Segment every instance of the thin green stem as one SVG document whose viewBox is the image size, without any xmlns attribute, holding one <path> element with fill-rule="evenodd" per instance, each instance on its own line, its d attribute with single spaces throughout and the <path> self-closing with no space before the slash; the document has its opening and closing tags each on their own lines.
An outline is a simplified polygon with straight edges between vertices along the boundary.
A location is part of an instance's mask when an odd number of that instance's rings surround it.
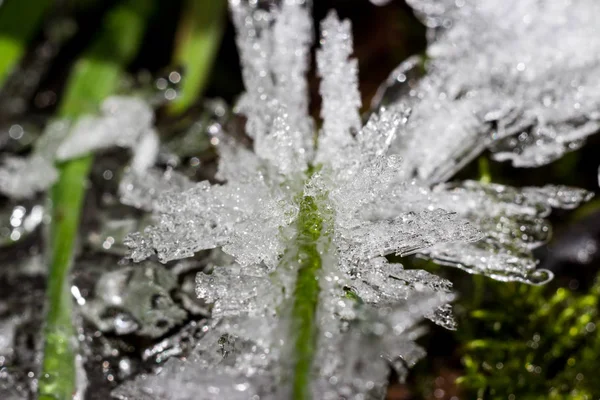
<svg viewBox="0 0 600 400">
<path fill-rule="evenodd" d="M 322 260 L 318 248 L 318 242 L 321 236 L 323 228 L 323 219 L 316 201 L 313 197 L 307 196 L 300 201 L 300 210 L 297 222 L 298 232 L 296 241 L 297 251 L 295 258 L 299 264 L 297 280 L 294 295 L 294 301 L 292 314 L 293 324 L 293 332 L 297 335 L 295 347 L 295 367 L 293 381 L 293 399 L 298 400 L 310 399 L 310 376 L 316 341 L 316 315 L 320 289 L 319 285 L 318 276 L 322 266 Z"/>
<path fill-rule="evenodd" d="M 49 232 L 49 254 L 50 268 L 47 294 L 48 298 L 48 312 L 45 330 L 46 336 L 42 373 L 39 383 L 39 400 L 71 399 L 75 390 L 74 341 L 74 329 L 72 323 L 72 301 L 70 293 L 69 276 L 82 206 L 85 194 L 85 182 L 93 160 L 92 155 L 58 165 L 60 173 L 58 182 L 54 186 L 51 193 L 52 211 L 52 221 Z M 84 114 L 95 112 L 103 99 L 116 91 L 123 69 L 135 55 L 142 38 L 146 21 L 152 9 L 152 3 L 145 0 L 128 0 L 118 5 L 106 15 L 102 27 L 90 49 L 76 64 L 68 82 L 59 113 L 61 117 L 76 118 Z"/>
<path fill-rule="evenodd" d="M 183 67 L 184 77 L 181 83 L 179 97 L 170 104 L 169 111 L 173 114 L 182 113 L 190 107 L 202 93 L 206 85 L 221 39 L 224 28 L 226 4 L 226 0 L 212 0 L 208 1 L 186 0 L 183 8 L 175 45 L 174 62 Z"/>
<path fill-rule="evenodd" d="M 478 159 L 479 175 L 479 181 L 483 183 L 491 183 L 492 179 L 491 174 L 489 162 L 487 158 L 488 157 L 482 156 Z"/>
<path fill-rule="evenodd" d="M 29 42 L 38 29 L 42 18 L 52 3 L 50 0 L 7 0 L 0 7 L 0 86 L 2 86 L 5 80 L 13 70 L 22 57 L 26 49 Z"/>
</svg>

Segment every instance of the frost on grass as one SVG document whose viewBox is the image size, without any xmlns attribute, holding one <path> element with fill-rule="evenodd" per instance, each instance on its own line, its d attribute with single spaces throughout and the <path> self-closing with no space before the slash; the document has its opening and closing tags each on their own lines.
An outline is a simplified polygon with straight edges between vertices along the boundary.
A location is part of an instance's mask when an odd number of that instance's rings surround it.
<svg viewBox="0 0 600 400">
<path fill-rule="evenodd" d="M 406 135 L 409 109 L 397 104 L 377 112 L 362 129 L 358 115 L 359 99 L 356 80 L 356 62 L 348 59 L 351 49 L 349 25 L 331 13 L 323 23 L 321 47 L 317 57 L 323 100 L 323 129 L 315 158 L 323 164 L 303 182 L 297 172 L 306 170 L 311 161 L 310 134 L 301 129 L 312 126 L 304 103 L 280 89 L 294 81 L 305 92 L 298 68 L 278 69 L 272 65 L 290 63 L 289 49 L 294 42 L 305 62 L 307 41 L 302 40 L 307 14 L 305 7 L 290 1 L 269 13 L 244 3 L 232 2 L 247 91 L 237 108 L 247 116 L 246 132 L 255 139 L 253 152 L 232 141 L 223 140 L 218 178 L 227 181 L 219 186 L 201 182 L 186 190 L 172 190 L 159 196 L 151 206 L 160 219 L 158 225 L 130 238 L 133 259 L 140 260 L 154 253 L 163 261 L 190 256 L 198 250 L 219 247 L 235 257 L 237 264 L 218 267 L 210 274 L 199 274 L 197 294 L 213 305 L 213 320 L 193 359 L 172 361 L 157 375 L 144 376 L 116 391 L 121 398 L 223 398 L 244 398 L 256 394 L 268 399 L 297 394 L 303 384 L 315 398 L 351 398 L 368 393 L 379 398 L 383 395 L 390 365 L 401 375 L 424 353 L 412 342 L 422 332 L 414 326 L 423 316 L 449 328 L 455 327 L 446 304 L 451 299 L 449 282 L 422 271 L 410 271 L 381 257 L 388 254 L 407 254 L 418 252 L 457 266 L 472 264 L 476 271 L 503 278 L 527 280 L 534 267 L 521 271 L 529 249 L 545 239 L 548 233 L 543 218 L 552 206 L 573 206 L 587 195 L 564 188 L 526 189 L 522 192 L 509 188 L 465 182 L 457 187 L 434 186 L 408 179 L 399 157 L 387 154 L 396 137 Z M 320 284 L 316 295 L 313 316 L 301 321 L 314 323 L 317 331 L 306 377 L 299 370 L 306 354 L 298 348 L 304 327 L 297 327 L 299 315 L 293 303 L 304 296 L 305 259 L 316 256 L 320 266 L 313 274 Z M 518 266 L 514 272 L 484 259 L 498 251 L 505 259 L 515 250 Z M 284 20 L 297 31 L 298 35 L 289 34 L 279 22 Z M 475 248 L 482 236 L 487 247 Z M 290 104 L 302 104 L 290 114 Z M 486 211 L 474 206 L 483 203 Z M 516 240 L 521 248 L 511 248 Z"/>
<path fill-rule="evenodd" d="M 595 16 L 600 12 L 600 3 L 594 0 L 556 1 L 519 0 L 501 1 L 409 0 L 428 28 L 430 43 L 425 77 L 403 90 L 397 87 L 407 86 L 419 65 L 396 71 L 386 84 L 392 86 L 383 101 L 395 103 L 393 92 L 409 92 L 401 101 L 409 101 L 414 111 L 407 130 L 396 142 L 395 151 L 405 159 L 407 170 L 420 178 L 435 182 L 444 181 L 484 149 L 490 147 L 496 160 L 511 160 L 516 167 L 533 167 L 554 161 L 565 153 L 580 148 L 586 137 L 600 130 L 600 37 Z"/>
<path fill-rule="evenodd" d="M 323 123 L 316 149 L 312 147 L 314 122 L 308 117 L 305 75 L 311 36 L 309 9 L 302 1 L 285 0 L 267 9 L 262 2 L 230 0 L 246 89 L 236 109 L 247 118 L 246 133 L 254 139 L 252 150 L 223 134 L 219 136 L 219 184 L 172 181 L 157 175 L 135 194 L 135 181 L 128 187 L 130 203 L 154 212 L 157 224 L 130 236 L 127 243 L 136 262 L 155 255 L 162 262 L 188 257 L 201 250 L 219 248 L 235 260 L 197 275 L 197 295 L 212 306 L 212 318 L 204 328 L 205 335 L 188 359 L 172 359 L 155 374 L 142 375 L 113 392 L 120 399 L 246 399 L 255 396 L 266 399 L 294 398 L 337 399 L 383 398 L 391 366 L 401 378 L 425 352 L 413 342 L 424 332 L 419 323 L 424 317 L 450 330 L 455 328 L 449 304 L 453 297 L 450 282 L 424 271 L 410 270 L 388 261 L 387 255 L 419 254 L 440 262 L 501 279 L 540 283 L 548 278 L 545 271 L 536 271 L 531 250 L 549 237 L 549 226 L 544 219 L 553 207 L 571 208 L 590 197 L 585 191 L 555 186 L 519 189 L 476 182 L 431 185 L 432 172 L 456 170 L 456 148 L 434 146 L 429 141 L 416 149 L 410 106 L 396 101 L 374 112 L 363 127 L 360 121 L 356 61 L 349 58 L 352 50 L 350 25 L 332 13 L 322 22 L 317 64 L 323 100 Z M 403 160 L 395 153 L 403 141 L 421 156 Z M 431 106 L 430 118 L 448 117 L 447 110 Z M 417 167 L 430 172 L 414 175 Z M 454 136 L 448 142 L 461 142 Z"/>
<path fill-rule="evenodd" d="M 60 162 L 84 156 L 90 153 L 116 146 L 132 149 L 133 156 L 130 168 L 140 175 L 154 164 L 158 153 L 159 139 L 153 127 L 154 118 L 153 111 L 143 100 L 131 97 L 115 96 L 107 98 L 102 104 L 100 116 L 84 116 L 75 122 L 61 120 L 50 122 L 28 157 L 7 157 L 0 168 L 0 192 L 12 198 L 23 198 L 32 197 L 35 193 L 46 191 L 58 178 L 58 172 L 54 166 L 55 162 Z"/>
</svg>

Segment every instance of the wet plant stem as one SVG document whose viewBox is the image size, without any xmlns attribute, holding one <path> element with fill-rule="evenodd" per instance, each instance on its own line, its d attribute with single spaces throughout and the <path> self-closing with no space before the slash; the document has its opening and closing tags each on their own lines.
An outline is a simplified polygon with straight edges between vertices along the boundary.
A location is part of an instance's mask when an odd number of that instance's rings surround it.
<svg viewBox="0 0 600 400">
<path fill-rule="evenodd" d="M 175 115 L 186 111 L 201 95 L 206 85 L 222 36 L 225 22 L 226 0 L 212 0 L 208 1 L 186 0 L 183 5 L 182 12 L 177 34 L 173 59 L 174 64 L 183 68 L 183 78 L 178 96 L 169 106 L 169 112 Z"/>
<path fill-rule="evenodd" d="M 22 57 L 30 41 L 38 29 L 42 18 L 53 2 L 49 0 L 7 0 L 0 6 L 0 88 Z"/>
<path fill-rule="evenodd" d="M 316 201 L 313 197 L 306 196 L 301 199 L 297 224 L 298 232 L 296 241 L 298 247 L 295 257 L 299 265 L 297 280 L 294 292 L 294 301 L 292 315 L 293 332 L 296 336 L 295 353 L 295 366 L 293 380 L 293 400 L 303 400 L 310 399 L 310 377 L 315 347 L 317 328 L 315 322 L 320 290 L 318 276 L 322 266 L 322 259 L 318 249 L 318 242 L 323 230 L 323 220 Z"/>
<path fill-rule="evenodd" d="M 49 230 L 48 247 L 49 275 L 47 292 L 48 306 L 45 330 L 44 356 L 39 384 L 39 400 L 70 400 L 76 391 L 75 374 L 75 334 L 72 319 L 72 300 L 70 292 L 69 273 L 74 257 L 74 249 L 85 192 L 87 176 L 93 161 L 92 155 L 59 164 L 59 180 L 51 190 L 51 213 L 52 219 Z M 59 117 L 74 119 L 86 114 L 96 112 L 102 100 L 116 91 L 124 68 L 135 55 L 142 38 L 147 18 L 152 10 L 152 3 L 145 0 L 128 0 L 119 4 L 106 14 L 101 28 L 91 47 L 76 63 L 67 84 L 59 110 Z"/>
</svg>

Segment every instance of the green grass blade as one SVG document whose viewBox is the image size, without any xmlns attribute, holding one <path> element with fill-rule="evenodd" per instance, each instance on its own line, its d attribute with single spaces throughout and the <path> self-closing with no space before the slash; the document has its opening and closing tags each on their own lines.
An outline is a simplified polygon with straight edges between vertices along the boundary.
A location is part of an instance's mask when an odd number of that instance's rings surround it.
<svg viewBox="0 0 600 400">
<path fill-rule="evenodd" d="M 0 5 L 0 86 L 2 86 L 5 80 L 9 75 L 22 57 L 29 42 L 38 29 L 42 18 L 52 3 L 51 0 L 5 0 L 5 4 Z"/>
<path fill-rule="evenodd" d="M 322 261 L 318 246 L 323 227 L 323 218 L 320 214 L 318 205 L 313 197 L 307 196 L 302 198 L 297 222 L 298 230 L 298 237 L 296 238 L 297 252 L 294 257 L 299 264 L 298 276 L 294 293 L 294 300 L 292 314 L 292 331 L 297 334 L 295 346 L 295 364 L 293 380 L 293 400 L 307 400 L 311 398 L 310 391 L 310 385 L 312 365 L 315 350 L 317 329 L 316 322 L 316 314 L 318 305 L 320 289 L 318 275 L 322 267 Z"/>
<path fill-rule="evenodd" d="M 171 103 L 169 110 L 172 114 L 180 114 L 189 108 L 203 92 L 214 62 L 224 29 L 226 4 L 226 0 L 213 0 L 207 1 L 187 0 L 184 5 L 176 39 L 174 58 L 175 63 L 183 67 L 184 74 L 178 98 Z"/>
<path fill-rule="evenodd" d="M 61 399 L 71 399 L 75 389 L 74 342 L 74 329 L 72 323 L 72 302 L 69 285 L 69 272 L 73 259 L 73 253 L 85 191 L 85 182 L 93 160 L 92 155 L 58 165 L 60 176 L 51 193 L 52 205 L 52 222 L 50 227 L 49 248 L 50 269 L 47 295 L 49 304 L 45 331 L 46 335 L 42 373 L 39 383 L 39 400 Z M 83 114 L 95 112 L 103 99 L 116 91 L 123 69 L 134 57 L 140 44 L 148 17 L 152 9 L 152 2 L 144 0 L 130 0 L 121 3 L 107 14 L 97 37 L 90 48 L 76 64 L 68 82 L 59 111 L 61 117 L 76 118 Z"/>
</svg>

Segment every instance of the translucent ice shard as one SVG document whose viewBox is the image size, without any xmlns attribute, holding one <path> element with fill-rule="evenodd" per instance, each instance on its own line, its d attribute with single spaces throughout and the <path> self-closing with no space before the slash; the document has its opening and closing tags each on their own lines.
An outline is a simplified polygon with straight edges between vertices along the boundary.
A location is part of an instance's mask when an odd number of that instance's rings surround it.
<svg viewBox="0 0 600 400">
<path fill-rule="evenodd" d="M 551 272 L 535 268 L 538 262 L 532 254 L 532 250 L 549 240 L 551 231 L 549 223 L 543 218 L 550 214 L 552 208 L 561 208 L 570 209 L 591 198 L 592 194 L 584 190 L 551 185 L 540 188 L 530 187 L 519 189 L 497 184 L 487 184 L 471 181 L 466 181 L 458 184 L 445 184 L 437 186 L 432 193 L 432 203 L 458 214 L 468 219 L 485 234 L 482 240 L 468 244 L 450 243 L 438 244 L 422 252 L 439 263 L 452 265 L 473 273 L 481 273 L 499 280 L 516 280 L 534 284 L 544 283 L 552 278 Z"/>
<path fill-rule="evenodd" d="M 91 152 L 115 146 L 127 147 L 133 149 L 133 158 L 131 168 L 140 175 L 154 164 L 158 153 L 159 141 L 156 131 L 152 127 L 154 118 L 152 109 L 144 101 L 131 97 L 112 97 L 105 100 L 102 105 L 102 115 L 95 117 L 89 116 L 81 118 L 73 124 L 67 120 L 50 122 L 36 144 L 33 151 L 28 157 L 7 157 L 0 169 L 0 192 L 10 197 L 17 198 L 32 197 L 35 193 L 47 190 L 57 179 L 58 173 L 54 166 L 55 161 L 62 161 L 83 156 Z"/>
<path fill-rule="evenodd" d="M 150 169 L 144 172 L 139 172 L 132 167 L 124 176 L 119 185 L 120 200 L 124 204 L 148 211 L 152 211 L 158 209 L 160 196 L 170 192 L 181 192 L 190 188 L 194 185 L 188 178 L 172 170 L 168 170 L 164 172 L 154 169 Z"/>
<path fill-rule="evenodd" d="M 54 159 L 57 148 L 68 133 L 71 125 L 65 121 L 56 121 L 48 124 L 43 134 L 36 143 L 32 153 L 28 157 L 8 156 L 3 160 L 3 164 L 0 168 L 0 192 L 9 197 L 19 199 L 32 197 L 38 192 L 46 191 L 58 178 L 58 172 L 54 167 Z"/>
<path fill-rule="evenodd" d="M 399 138 L 395 150 L 405 158 L 407 165 L 417 177 L 436 182 L 445 180 L 486 147 L 491 148 L 498 160 L 511 160 L 515 166 L 531 167 L 548 163 L 581 146 L 587 136 L 600 130 L 600 55 L 600 38 L 594 16 L 600 12 L 600 3 L 590 0 L 540 2 L 535 0 L 487 1 L 452 1 L 410 0 L 412 5 L 430 29 L 431 44 L 428 49 L 427 75 L 401 100 L 410 102 L 414 112 L 407 132 Z"/>
<path fill-rule="evenodd" d="M 99 279 L 95 287 L 95 297 L 82 302 L 82 312 L 85 318 L 92 322 L 101 330 L 107 332 L 114 332 L 118 335 L 130 334 L 134 333 L 141 336 L 157 337 L 161 336 L 174 326 L 180 324 L 188 314 L 176 304 L 171 297 L 171 292 L 176 286 L 176 277 L 160 265 L 147 264 L 142 266 L 130 267 L 106 273 Z"/>
</svg>

